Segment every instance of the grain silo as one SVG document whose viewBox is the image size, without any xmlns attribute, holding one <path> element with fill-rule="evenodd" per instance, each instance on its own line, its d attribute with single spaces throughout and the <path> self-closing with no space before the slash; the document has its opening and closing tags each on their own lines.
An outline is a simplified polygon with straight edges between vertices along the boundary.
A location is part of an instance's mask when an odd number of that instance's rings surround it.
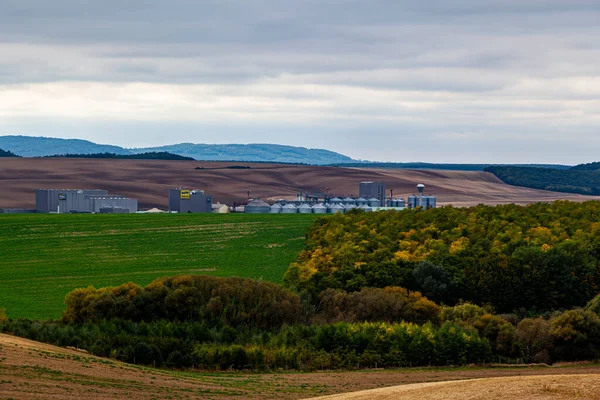
<svg viewBox="0 0 600 400">
<path fill-rule="evenodd" d="M 347 197 L 343 199 L 342 202 L 346 204 L 353 204 L 357 201 L 353 198 L 351 197 Z"/>
<path fill-rule="evenodd" d="M 346 204 L 345 207 L 344 206 L 346 212 L 350 211 L 350 210 L 358 208 L 355 204 Z"/>
<path fill-rule="evenodd" d="M 336 213 L 340 212 L 342 213 L 344 212 L 344 208 L 342 205 L 338 204 L 333 204 L 332 206 L 328 208 L 328 212 L 332 213 Z"/>
<path fill-rule="evenodd" d="M 260 199 L 252 199 L 245 207 L 244 213 L 270 213 L 271 209 L 270 205 L 264 201 Z"/>
<path fill-rule="evenodd" d="M 312 207 L 312 212 L 316 214 L 323 214 L 327 213 L 327 206 L 321 203 L 318 203 Z"/>
<path fill-rule="evenodd" d="M 367 206 L 369 205 L 364 204 L 357 208 L 359 209 L 366 212 L 370 212 L 372 211 L 371 207 Z"/>
<path fill-rule="evenodd" d="M 334 198 L 329 199 L 329 203 L 333 204 L 336 203 L 341 203 L 342 201 L 342 199 L 338 197 L 334 197 Z"/>
<path fill-rule="evenodd" d="M 297 207 L 299 213 L 305 214 L 309 214 L 312 213 L 312 208 L 309 204 L 305 203 L 303 203 Z"/>
<path fill-rule="evenodd" d="M 297 207 L 293 204 L 287 204 L 282 207 L 281 212 L 283 214 L 293 214 L 298 212 Z"/>
<path fill-rule="evenodd" d="M 368 205 L 368 200 L 362 197 L 360 197 L 355 200 L 357 206 Z"/>
<path fill-rule="evenodd" d="M 270 208 L 270 213 L 275 214 L 281 213 L 282 208 L 281 204 L 275 203 Z"/>
<path fill-rule="evenodd" d="M 371 207 L 381 207 L 381 203 L 379 199 L 373 197 L 368 199 L 368 205 Z"/>
</svg>

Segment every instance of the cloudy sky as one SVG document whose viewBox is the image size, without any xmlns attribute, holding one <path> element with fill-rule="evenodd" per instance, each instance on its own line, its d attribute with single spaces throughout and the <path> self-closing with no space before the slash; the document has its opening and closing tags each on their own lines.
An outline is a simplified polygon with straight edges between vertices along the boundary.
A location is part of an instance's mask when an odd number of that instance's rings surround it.
<svg viewBox="0 0 600 400">
<path fill-rule="evenodd" d="M 279 0 L 160 0 L 0 0 L 0 133 L 87 139 L 98 142 L 137 147 L 183 142 L 206 143 L 273 143 L 332 149 L 359 159 L 396 161 L 577 163 L 600 160 L 600 0 L 429 0 L 425 1 Z"/>
</svg>

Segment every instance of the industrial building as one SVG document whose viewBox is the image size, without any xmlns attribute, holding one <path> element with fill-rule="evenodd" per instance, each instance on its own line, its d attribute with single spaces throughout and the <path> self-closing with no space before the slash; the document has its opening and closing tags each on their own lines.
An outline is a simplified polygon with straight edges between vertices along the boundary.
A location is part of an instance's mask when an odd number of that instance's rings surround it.
<svg viewBox="0 0 600 400">
<path fill-rule="evenodd" d="M 178 188 L 178 189 L 169 189 L 169 212 L 186 213 L 212 213 L 212 196 L 207 195 L 203 190 L 194 190 Z"/>
<path fill-rule="evenodd" d="M 398 197 L 385 198 L 385 185 L 378 182 L 361 182 L 360 187 L 362 194 L 358 197 L 325 197 L 322 202 L 315 196 L 302 196 L 302 192 L 299 192 L 296 200 L 279 200 L 271 205 L 260 199 L 252 199 L 245 207 L 245 213 L 294 214 L 307 214 L 311 213 L 318 214 L 344 213 L 354 209 L 358 209 L 366 212 L 394 210 L 404 210 L 407 206 L 406 199 Z M 423 191 L 425 186 L 420 183 L 417 187 L 419 191 L 419 196 L 412 195 L 408 199 L 408 208 L 414 209 L 418 207 L 425 209 L 436 208 L 436 198 L 432 196 L 424 196 Z"/>
<path fill-rule="evenodd" d="M 436 196 L 425 196 L 424 194 L 425 184 L 418 184 L 417 187 L 419 194 L 418 196 L 412 195 L 408 197 L 408 208 L 413 209 L 420 207 L 423 209 L 427 209 L 436 208 Z"/>
<path fill-rule="evenodd" d="M 116 195 L 109 195 L 107 190 L 93 189 L 40 189 L 36 191 L 36 212 L 41 213 L 134 213 L 138 211 L 138 203 L 137 199 Z"/>
<path fill-rule="evenodd" d="M 216 203 L 217 204 L 212 204 L 212 212 L 215 213 L 221 213 L 221 214 L 230 212 L 229 208 L 226 204 Z"/>
<path fill-rule="evenodd" d="M 386 198 L 386 189 L 385 184 L 380 182 L 364 181 L 365 182 L 360 182 L 359 187 L 359 196 L 365 198 L 375 198 L 379 200 L 381 205 L 385 204 Z"/>
</svg>

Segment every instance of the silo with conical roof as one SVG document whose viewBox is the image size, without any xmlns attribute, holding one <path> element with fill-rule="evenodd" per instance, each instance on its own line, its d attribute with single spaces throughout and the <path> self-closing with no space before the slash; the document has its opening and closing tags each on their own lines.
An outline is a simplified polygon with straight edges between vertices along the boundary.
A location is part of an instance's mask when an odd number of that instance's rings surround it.
<svg viewBox="0 0 600 400">
<path fill-rule="evenodd" d="M 323 214 L 327 213 L 327 206 L 321 203 L 318 203 L 312 207 L 312 212 L 316 214 Z"/>
<path fill-rule="evenodd" d="M 312 213 L 312 208 L 309 204 L 305 203 L 303 203 L 297 207 L 298 212 L 302 214 L 307 214 Z"/>
<path fill-rule="evenodd" d="M 344 207 L 341 205 L 337 203 L 335 204 L 333 204 L 328 208 L 328 212 L 334 214 L 339 212 L 342 213 L 344 212 Z"/>
<path fill-rule="evenodd" d="M 245 207 L 244 213 L 270 213 L 271 209 L 270 205 L 264 201 L 260 199 L 252 199 Z"/>
<path fill-rule="evenodd" d="M 280 204 L 276 203 L 270 207 L 270 213 L 275 214 L 281 213 L 282 207 Z"/>
<path fill-rule="evenodd" d="M 294 214 L 298 212 L 297 207 L 293 204 L 289 203 L 291 204 L 287 204 L 282 207 L 281 212 L 283 214 Z"/>
</svg>

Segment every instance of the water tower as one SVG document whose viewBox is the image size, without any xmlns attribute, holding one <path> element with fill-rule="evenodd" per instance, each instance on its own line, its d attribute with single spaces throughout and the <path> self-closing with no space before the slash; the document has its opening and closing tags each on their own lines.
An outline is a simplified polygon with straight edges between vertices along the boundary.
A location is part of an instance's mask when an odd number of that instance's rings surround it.
<svg viewBox="0 0 600 400">
<path fill-rule="evenodd" d="M 422 207 L 423 207 L 423 194 L 425 186 L 425 185 L 421 183 L 417 185 L 418 192 L 419 194 L 418 205 Z"/>
</svg>

